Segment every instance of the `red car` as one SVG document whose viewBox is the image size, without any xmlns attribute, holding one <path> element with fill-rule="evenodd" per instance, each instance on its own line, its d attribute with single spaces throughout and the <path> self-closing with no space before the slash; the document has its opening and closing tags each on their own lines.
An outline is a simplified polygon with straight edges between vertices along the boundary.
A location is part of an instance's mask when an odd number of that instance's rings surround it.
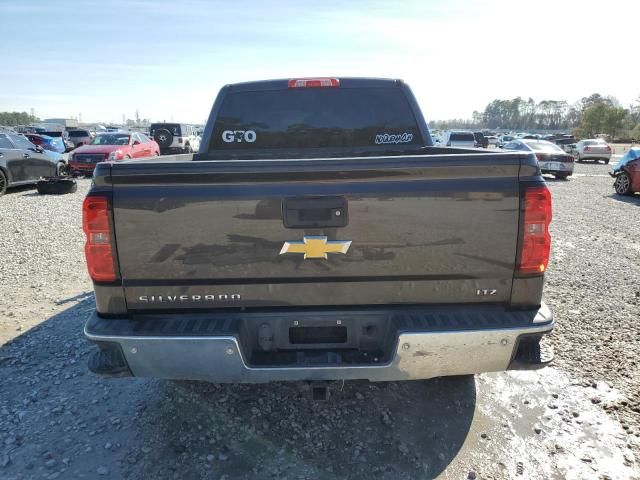
<svg viewBox="0 0 640 480">
<path fill-rule="evenodd" d="M 640 146 L 634 148 L 630 148 L 614 167 L 610 174 L 615 178 L 614 187 L 617 194 L 624 195 L 631 195 L 640 191 Z"/>
<path fill-rule="evenodd" d="M 92 140 L 90 144 L 79 147 L 70 154 L 68 163 L 71 173 L 92 174 L 96 164 L 100 162 L 109 161 L 116 161 L 151 157 L 160 155 L 160 150 L 159 146 L 155 141 L 150 139 L 143 134 L 136 132 L 110 132 L 108 133 L 100 133 Z"/>
</svg>

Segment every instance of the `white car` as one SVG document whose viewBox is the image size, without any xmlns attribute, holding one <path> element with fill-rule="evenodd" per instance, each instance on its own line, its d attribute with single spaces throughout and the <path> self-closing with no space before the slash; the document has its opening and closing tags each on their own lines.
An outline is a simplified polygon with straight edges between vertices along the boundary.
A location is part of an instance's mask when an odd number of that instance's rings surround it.
<svg viewBox="0 0 640 480">
<path fill-rule="evenodd" d="M 444 136 L 442 142 L 445 146 L 449 147 L 466 148 L 474 148 L 476 140 L 473 132 L 467 131 L 448 131 Z"/>
<path fill-rule="evenodd" d="M 612 153 L 611 147 L 602 139 L 587 139 L 579 141 L 576 145 L 574 153 L 577 162 L 581 162 L 584 160 L 593 160 L 596 164 L 599 160 L 603 160 L 605 164 L 609 163 Z"/>
<path fill-rule="evenodd" d="M 506 144 L 503 148 L 508 151 L 513 151 L 530 152 L 534 153 L 543 174 L 551 174 L 560 179 L 566 179 L 573 174 L 574 168 L 574 157 L 565 152 L 558 146 L 549 141 L 534 139 L 516 139 Z"/>
<path fill-rule="evenodd" d="M 489 145 L 498 146 L 499 141 L 497 136 L 493 135 L 485 135 L 486 140 L 487 138 L 488 144 Z"/>
<path fill-rule="evenodd" d="M 192 142 L 192 148 L 194 153 L 198 153 L 200 146 L 202 137 L 198 134 L 194 140 Z"/>
<path fill-rule="evenodd" d="M 498 139 L 498 144 L 497 142 L 498 147 L 502 148 L 503 146 L 512 141 L 516 138 L 514 135 L 510 134 L 502 134 Z"/>
</svg>

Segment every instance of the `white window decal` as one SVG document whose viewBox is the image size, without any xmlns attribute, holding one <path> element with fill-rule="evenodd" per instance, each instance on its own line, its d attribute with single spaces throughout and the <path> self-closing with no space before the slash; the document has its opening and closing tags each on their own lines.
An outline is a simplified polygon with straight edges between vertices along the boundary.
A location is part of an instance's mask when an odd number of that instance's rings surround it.
<svg viewBox="0 0 640 480">
<path fill-rule="evenodd" d="M 237 130 L 233 131 L 229 130 L 222 131 L 222 140 L 227 143 L 234 143 L 232 142 L 241 143 L 245 142 L 250 143 L 256 142 L 257 137 L 256 132 L 252 130 L 245 131 L 243 130 Z"/>
<path fill-rule="evenodd" d="M 389 144 L 410 143 L 413 139 L 413 134 L 405 132 L 401 134 L 390 134 L 386 133 L 382 134 L 377 134 L 375 137 L 375 144 Z"/>
</svg>

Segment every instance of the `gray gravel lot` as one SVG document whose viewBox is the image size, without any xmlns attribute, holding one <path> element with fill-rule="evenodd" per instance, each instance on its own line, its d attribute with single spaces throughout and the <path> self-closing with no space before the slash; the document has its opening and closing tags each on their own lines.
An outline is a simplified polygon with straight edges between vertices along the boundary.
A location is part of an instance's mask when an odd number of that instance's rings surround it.
<svg viewBox="0 0 640 480">
<path fill-rule="evenodd" d="M 235 385 L 227 386 L 142 379 L 101 379 L 87 372 L 86 362 L 92 347 L 82 336 L 83 320 L 93 307 L 93 295 L 83 262 L 80 204 L 90 181 L 81 179 L 77 194 L 42 197 L 29 188 L 11 191 L 0 200 L 0 479 L 133 478 L 225 479 L 274 478 L 413 478 L 640 479 L 640 376 L 638 365 L 640 347 L 640 198 L 615 198 L 606 165 L 577 165 L 576 176 L 568 181 L 548 180 L 554 198 L 553 255 L 545 293 L 559 323 L 553 339 L 558 357 L 553 367 L 537 372 L 514 372 L 416 382 L 373 384 L 362 382 L 336 384 L 329 402 L 311 403 L 304 384 Z"/>
</svg>

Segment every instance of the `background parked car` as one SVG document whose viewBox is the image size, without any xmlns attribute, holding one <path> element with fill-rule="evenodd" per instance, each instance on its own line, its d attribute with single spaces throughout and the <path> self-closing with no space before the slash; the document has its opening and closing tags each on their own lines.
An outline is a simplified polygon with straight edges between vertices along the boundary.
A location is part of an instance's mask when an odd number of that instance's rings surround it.
<svg viewBox="0 0 640 480">
<path fill-rule="evenodd" d="M 485 137 L 489 146 L 494 145 L 492 146 L 497 146 L 498 144 L 498 137 L 495 135 L 488 135 L 484 134 Z"/>
<path fill-rule="evenodd" d="M 49 177 L 58 175 L 64 170 L 65 166 L 61 159 L 61 154 L 54 152 L 47 152 L 42 148 L 33 144 L 23 135 L 0 132 L 0 196 L 4 194 L 7 188 L 15 186 L 36 183 L 40 177 Z"/>
<path fill-rule="evenodd" d="M 196 128 L 191 125 L 175 123 L 155 123 L 150 126 L 150 134 L 160 147 L 162 154 L 169 153 L 192 153 L 197 151 L 196 144 Z"/>
<path fill-rule="evenodd" d="M 67 138 L 65 138 L 64 134 L 61 132 L 44 132 L 43 135 L 51 136 L 51 137 L 55 138 L 59 138 L 63 141 L 65 148 L 65 153 L 70 151 L 74 149 L 75 148 L 75 144 Z"/>
<path fill-rule="evenodd" d="M 160 155 L 160 148 L 156 142 L 150 139 L 144 134 L 136 132 L 104 132 L 96 135 L 90 144 L 79 147 L 69 156 L 69 168 L 72 173 L 87 174 L 92 174 L 96 164 L 105 161 L 113 161 L 126 160 L 140 158 L 146 158 Z"/>
<path fill-rule="evenodd" d="M 482 132 L 473 132 L 473 133 L 475 140 L 475 146 L 480 148 L 487 148 L 489 143 L 488 144 L 488 139 L 486 138 Z"/>
<path fill-rule="evenodd" d="M 592 160 L 597 163 L 599 160 L 603 160 L 605 164 L 609 163 L 612 153 L 611 147 L 602 139 L 588 139 L 577 142 L 574 153 L 577 161 L 581 162 L 585 160 Z"/>
<path fill-rule="evenodd" d="M 65 153 L 66 148 L 63 139 L 60 137 L 52 137 L 47 135 L 33 134 L 24 134 L 25 137 L 32 143 L 37 146 L 41 147 L 45 150 L 60 153 Z"/>
<path fill-rule="evenodd" d="M 553 174 L 556 178 L 565 179 L 573 173 L 574 167 L 574 159 L 572 155 L 568 154 L 556 145 L 548 141 L 535 139 L 516 139 L 504 146 L 504 150 L 515 150 L 535 153 L 539 165 L 543 174 Z"/>
<path fill-rule="evenodd" d="M 501 135 L 498 139 L 498 147 L 502 148 L 502 147 L 515 139 L 515 136 L 507 134 L 503 134 L 505 135 Z"/>
<path fill-rule="evenodd" d="M 73 143 L 76 148 L 80 146 L 85 145 L 90 143 L 94 137 L 89 130 L 77 129 L 67 131 L 69 140 Z"/>
<path fill-rule="evenodd" d="M 572 153 L 575 151 L 576 138 L 572 135 L 568 134 L 553 134 L 551 135 L 544 135 L 543 139 L 554 143 L 564 150 L 565 152 Z"/>
<path fill-rule="evenodd" d="M 474 148 L 476 144 L 476 141 L 474 133 L 469 131 L 450 131 L 446 132 L 442 142 L 448 147 L 469 148 Z"/>
<path fill-rule="evenodd" d="M 636 147 L 629 149 L 615 166 L 610 174 L 615 177 L 614 188 L 617 194 L 624 195 L 630 195 L 636 192 L 640 192 L 640 147 Z"/>
</svg>

